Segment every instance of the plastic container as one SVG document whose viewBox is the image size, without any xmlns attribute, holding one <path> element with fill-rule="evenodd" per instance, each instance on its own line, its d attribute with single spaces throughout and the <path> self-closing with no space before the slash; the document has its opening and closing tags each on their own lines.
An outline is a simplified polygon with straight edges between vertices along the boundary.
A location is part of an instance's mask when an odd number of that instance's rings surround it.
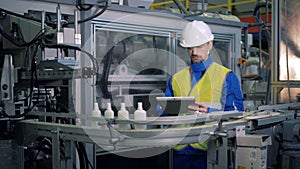
<svg viewBox="0 0 300 169">
<path fill-rule="evenodd" d="M 128 120 L 129 118 L 129 112 L 126 110 L 125 103 L 121 103 L 121 107 L 119 111 L 118 112 L 118 119 L 123 120 Z M 128 124 L 124 124 L 125 123 L 121 124 L 118 124 L 119 128 L 122 129 L 130 129 L 130 125 Z"/>
<path fill-rule="evenodd" d="M 98 106 L 98 103 L 94 103 L 93 106 L 92 116 L 95 117 L 101 117 L 101 112 Z M 92 127 L 99 127 L 98 122 L 99 121 L 92 121 L 91 123 Z"/>
<path fill-rule="evenodd" d="M 114 119 L 114 113 L 111 107 L 111 103 L 109 101 L 107 104 L 107 107 L 104 113 L 105 120 L 106 119 Z"/>
<path fill-rule="evenodd" d="M 146 111 L 143 109 L 142 102 L 138 102 L 138 107 L 136 111 L 134 113 L 134 120 L 138 121 L 142 121 L 146 120 L 147 114 L 146 116 Z M 140 124 L 136 124 L 135 127 L 135 129 L 142 130 L 143 130 L 147 129 L 146 125 L 141 124 L 140 126 Z"/>
</svg>

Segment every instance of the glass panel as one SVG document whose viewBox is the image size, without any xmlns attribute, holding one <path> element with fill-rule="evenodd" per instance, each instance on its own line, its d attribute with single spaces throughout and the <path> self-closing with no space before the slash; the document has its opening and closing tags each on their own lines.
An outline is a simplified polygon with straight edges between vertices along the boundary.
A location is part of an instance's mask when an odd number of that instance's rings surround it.
<svg viewBox="0 0 300 169">
<path fill-rule="evenodd" d="M 231 69 L 230 64 L 231 60 L 230 59 L 230 42 L 228 41 L 222 41 L 214 40 L 214 50 L 211 51 L 212 56 L 214 59 L 214 61 L 218 62 L 220 64 L 224 65 L 226 67 Z"/>
<path fill-rule="evenodd" d="M 120 105 L 120 102 L 126 102 L 126 105 L 134 108 L 138 101 L 142 101 L 144 109 L 147 110 L 151 109 L 151 97 L 159 96 L 163 95 L 169 75 L 169 66 L 174 55 L 169 51 L 171 38 L 162 36 L 156 36 L 141 34 L 137 34 L 103 30 L 96 30 L 96 58 L 99 64 L 99 77 L 97 80 L 97 93 L 100 98 L 111 99 L 112 103 L 112 106 L 116 106 Z"/>
<path fill-rule="evenodd" d="M 177 67 L 176 71 L 178 71 L 185 67 L 191 63 L 190 56 L 189 57 L 187 49 L 180 46 L 180 40 L 177 40 L 177 48 L 176 53 L 179 58 L 182 59 L 185 64 L 179 65 L 177 65 Z"/>
<path fill-rule="evenodd" d="M 178 32 L 172 32 L 168 33 L 163 31 L 161 33 L 159 30 L 152 34 L 148 32 L 143 32 L 144 28 L 139 26 L 139 32 L 129 31 L 124 32 L 113 27 L 109 29 L 96 24 L 95 48 L 96 52 L 96 58 L 99 66 L 97 82 L 97 98 L 106 99 L 112 99 L 114 105 L 120 105 L 120 101 L 131 101 L 125 104 L 129 106 L 135 106 L 138 99 L 139 100 L 144 102 L 146 110 L 152 106 L 149 102 L 151 99 L 149 94 L 154 95 L 163 95 L 169 77 L 178 71 L 190 64 L 190 58 L 185 48 L 182 48 L 179 44 Z M 214 41 L 214 46 L 210 53 L 215 61 L 224 65 L 231 69 L 232 62 L 231 60 L 232 49 L 233 51 L 232 43 L 233 37 L 229 34 L 218 34 Z"/>
<path fill-rule="evenodd" d="M 284 88 L 280 91 L 279 96 L 279 98 L 278 99 L 279 103 L 284 103 L 297 102 L 295 101 L 299 102 L 300 100 L 300 89 L 298 88 Z"/>
<path fill-rule="evenodd" d="M 281 4 L 282 8 L 281 7 L 280 23 L 281 33 L 280 50 L 279 67 L 280 65 L 279 74 L 279 80 L 300 80 L 300 66 L 299 68 L 300 62 L 300 34 L 299 36 L 300 28 L 299 26 L 300 22 L 300 10 L 299 12 L 300 5 L 300 1 L 296 0 L 281 0 Z"/>
<path fill-rule="evenodd" d="M 299 85 L 298 81 L 300 80 L 300 38 L 299 34 L 300 28 L 299 26 L 300 22 L 300 13 L 299 9 L 300 5 L 300 1 L 296 0 L 279 0 L 280 9 L 279 14 L 280 18 L 278 27 L 280 32 L 279 41 L 279 63 L 277 63 L 278 67 L 278 79 L 281 81 L 282 85 L 276 89 L 278 95 L 276 99 L 278 103 L 288 103 L 292 102 L 299 101 L 299 96 L 300 92 Z M 284 81 L 288 81 L 285 85 Z"/>
<path fill-rule="evenodd" d="M 103 69 L 106 65 L 108 61 L 110 65 L 110 74 L 118 75 L 126 73 L 129 75 L 145 75 L 150 74 L 161 75 L 165 74 L 163 72 L 168 64 L 167 56 L 167 52 L 163 53 L 162 51 L 168 51 L 168 38 L 155 36 L 145 35 L 126 33 L 117 32 L 103 31 L 97 30 L 96 35 L 96 59 L 100 62 L 102 66 L 99 66 Z M 124 65 L 121 68 L 120 65 Z"/>
</svg>

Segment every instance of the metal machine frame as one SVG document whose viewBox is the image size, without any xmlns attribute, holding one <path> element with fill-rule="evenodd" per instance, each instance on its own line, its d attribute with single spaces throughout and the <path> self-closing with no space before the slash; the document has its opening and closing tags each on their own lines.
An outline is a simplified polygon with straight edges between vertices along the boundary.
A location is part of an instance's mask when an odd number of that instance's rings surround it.
<svg viewBox="0 0 300 169">
<path fill-rule="evenodd" d="M 98 30 L 99 31 L 110 31 L 116 33 L 120 33 L 121 38 L 123 33 L 132 33 L 138 35 L 146 35 L 167 38 L 168 45 L 166 50 L 169 60 L 165 63 L 164 63 L 166 75 L 149 75 L 145 76 L 139 75 L 128 75 L 122 74 L 121 76 L 110 74 L 108 78 L 110 80 L 111 84 L 110 88 L 117 87 L 120 92 L 116 95 L 119 97 L 123 95 L 122 91 L 123 87 L 128 88 L 129 84 L 134 81 L 133 76 L 140 82 L 145 81 L 152 83 L 154 82 L 154 86 L 149 86 L 150 91 L 157 89 L 162 91 L 166 84 L 157 85 L 158 82 L 163 81 L 167 81 L 168 77 L 186 66 L 186 63 L 182 63 L 182 60 L 178 59 L 178 56 L 185 54 L 185 50 L 180 47 L 178 43 L 181 36 L 181 31 L 184 25 L 187 21 L 198 20 L 202 20 L 209 24 L 214 35 L 214 43 L 216 44 L 219 42 L 228 44 L 228 50 L 223 59 L 216 50 L 213 53 L 214 60 L 228 67 L 236 73 L 237 77 L 240 77 L 241 73 L 237 63 L 241 55 L 241 31 L 242 23 L 234 21 L 198 16 L 191 16 L 183 17 L 182 15 L 166 12 L 148 11 L 144 9 L 136 9 L 124 6 L 125 7 L 115 6 L 111 6 L 105 13 L 92 21 L 92 30 L 94 38 Z M 132 96 L 126 97 L 126 93 L 123 94 L 129 103 L 125 103 L 130 106 L 135 106 L 132 100 Z M 97 41 L 93 38 L 93 51 L 97 52 Z M 145 88 L 148 84 L 143 85 L 139 85 Z M 94 54 L 98 57 L 98 53 Z M 147 95 L 149 93 L 142 93 Z M 109 41 L 105 42 L 108 44 Z M 229 29 L 224 29 L 225 27 Z M 107 47 L 111 48 L 109 45 Z"/>
<path fill-rule="evenodd" d="M 166 150 L 177 144 L 187 144 L 202 141 L 208 141 L 208 169 L 222 169 L 227 167 L 236 168 L 234 155 L 236 146 L 236 138 L 245 134 L 255 134 L 262 129 L 278 128 L 278 137 L 282 137 L 288 147 L 297 147 L 297 140 L 293 140 L 299 134 L 297 126 L 298 122 L 296 117 L 299 104 L 260 107 L 258 111 L 248 112 L 216 112 L 208 114 L 167 117 L 148 117 L 143 121 L 134 120 L 131 115 L 129 120 L 108 119 L 92 116 L 93 103 L 98 101 L 96 88 L 97 80 L 95 76 L 98 72 L 93 69 L 98 66 L 90 60 L 95 61 L 97 43 L 95 39 L 97 31 L 111 31 L 123 33 L 132 32 L 143 35 L 160 36 L 166 38 L 168 43 L 169 62 L 165 63 L 167 68 L 167 72 L 171 75 L 178 71 L 184 65 L 174 57 L 179 54 L 179 47 L 177 42 L 181 35 L 181 30 L 187 21 L 202 20 L 210 25 L 215 36 L 215 41 L 225 42 L 229 44 L 227 56 L 224 63 L 240 77 L 241 73 L 237 63 L 241 55 L 241 28 L 243 24 L 239 22 L 224 20 L 220 18 L 195 16 L 188 16 L 165 12 L 160 12 L 123 6 L 111 5 L 104 13 L 93 20 L 80 25 L 81 38 L 77 33 L 73 47 L 79 47 L 86 52 L 81 54 L 75 53 L 80 64 L 71 76 L 71 69 L 65 69 L 64 73 L 60 74 L 60 65 L 52 75 L 42 71 L 36 76 L 41 80 L 72 79 L 68 80 L 70 99 L 74 107 L 67 113 L 47 111 L 42 111 L 34 109 L 26 114 L 34 119 L 16 118 L 0 118 L 0 122 L 14 123 L 16 134 L 16 141 L 23 146 L 30 144 L 39 136 L 52 138 L 52 167 L 57 169 L 64 168 L 73 168 L 73 161 L 77 162 L 75 145 L 79 142 L 83 143 L 91 166 L 96 167 L 96 145 L 102 148 L 106 153 L 125 152 L 152 147 Z M 17 11 L 22 13 L 26 12 L 34 2 L 13 0 L 14 4 L 20 2 L 20 7 L 15 7 L 4 2 L 0 4 L 10 9 L 20 8 Z M 36 8 L 56 12 L 57 0 L 43 0 Z M 152 76 L 137 76 L 141 79 L 136 84 L 143 86 L 142 81 L 166 81 L 168 76 L 164 75 Z M 70 15 L 74 15 L 74 8 L 75 0 L 70 0 L 61 5 L 61 9 Z M 117 127 L 118 124 L 128 124 L 132 125 L 141 124 L 149 126 L 147 130 L 122 129 Z M 276 84 L 277 75 L 274 65 L 272 94 L 285 83 Z M 7 106 L 12 100 L 11 87 L 7 91 L 3 91 L 2 101 L 8 100 Z M 131 81 L 125 78 L 117 79 L 110 77 L 110 81 L 121 86 Z M 4 69 L 10 72 L 13 68 L 9 55 L 7 54 Z M 10 76 L 6 76 L 1 79 L 1 85 L 12 87 Z M 85 11 L 80 14 L 80 18 L 87 18 L 91 15 L 91 11 Z M 28 80 L 31 75 L 27 73 L 21 73 L 21 80 Z M 281 132 L 292 128 L 295 132 L 289 134 Z M 276 44 L 278 30 L 275 29 L 273 36 Z M 59 123 L 62 118 L 67 119 L 70 123 Z M 92 0 L 84 0 L 89 5 L 97 2 Z M 151 84 L 151 88 L 162 87 L 160 83 L 156 86 Z M 60 156 L 62 145 L 64 149 L 64 155 Z M 91 122 L 96 122 L 97 126 L 92 126 Z M 274 20 L 274 24 L 278 25 L 278 20 Z M 273 6 L 279 7 L 275 1 Z M 84 57 L 88 53 L 91 57 Z M 273 100 L 277 97 L 275 92 Z M 275 50 L 274 56 L 278 54 Z M 279 62 L 275 59 L 273 63 Z M 8 93 L 5 99 L 5 92 Z M 120 92 L 118 96 L 123 94 Z"/>
</svg>

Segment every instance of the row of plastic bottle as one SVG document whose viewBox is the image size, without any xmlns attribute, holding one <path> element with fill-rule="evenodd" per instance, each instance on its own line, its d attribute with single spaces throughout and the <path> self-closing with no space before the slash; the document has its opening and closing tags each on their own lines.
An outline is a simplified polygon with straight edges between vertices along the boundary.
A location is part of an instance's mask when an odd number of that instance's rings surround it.
<svg viewBox="0 0 300 169">
<path fill-rule="evenodd" d="M 143 108 L 142 102 L 138 102 L 138 106 L 134 113 L 134 120 L 139 121 L 145 121 L 147 117 L 146 112 Z M 129 120 L 129 113 L 126 108 L 125 105 L 125 103 L 121 103 L 121 107 L 118 112 L 117 118 L 121 120 Z M 111 103 L 109 102 L 108 101 L 106 109 L 104 113 L 104 118 L 107 119 L 113 119 L 115 118 L 114 113 L 113 109 L 112 111 Z M 94 107 L 93 109 L 92 116 L 98 117 L 102 116 L 101 112 L 98 106 L 98 103 L 94 103 Z M 123 123 L 125 124 L 118 124 L 118 127 L 121 129 L 130 129 L 130 126 L 131 125 Z M 136 124 L 135 127 L 135 129 L 142 129 L 142 130 L 146 129 L 146 125 L 142 124 Z M 96 123 L 93 124 L 94 128 L 95 127 L 99 125 Z"/>
</svg>

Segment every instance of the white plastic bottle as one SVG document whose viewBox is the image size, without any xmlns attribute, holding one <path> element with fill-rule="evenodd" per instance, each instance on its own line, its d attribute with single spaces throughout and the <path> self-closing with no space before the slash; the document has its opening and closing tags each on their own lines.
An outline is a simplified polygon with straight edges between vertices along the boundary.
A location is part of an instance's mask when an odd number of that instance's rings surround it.
<svg viewBox="0 0 300 169">
<path fill-rule="evenodd" d="M 106 109 L 104 113 L 104 118 L 107 119 L 113 119 L 115 116 L 114 112 L 111 107 L 111 103 L 109 102 L 107 103 L 106 104 Z"/>
<path fill-rule="evenodd" d="M 125 103 L 121 103 L 121 107 L 119 111 L 118 112 L 118 119 L 123 120 L 128 120 L 129 118 L 129 112 L 126 110 Z M 130 129 L 130 125 L 128 124 L 124 124 L 125 123 L 121 124 L 118 124 L 119 128 L 122 129 Z"/>
<path fill-rule="evenodd" d="M 138 102 L 138 107 L 136 111 L 134 113 L 134 119 L 138 121 L 142 121 L 146 120 L 147 114 L 146 116 L 146 111 L 143 109 L 142 102 Z M 145 130 L 147 128 L 146 125 L 142 124 L 136 124 L 135 127 L 135 129 L 140 129 Z"/>
<path fill-rule="evenodd" d="M 108 101 L 106 109 L 104 113 L 105 120 L 106 119 L 114 119 L 114 113 L 111 107 L 111 103 L 109 102 Z"/>
<path fill-rule="evenodd" d="M 93 117 L 96 117 L 100 118 L 101 116 L 101 112 L 98 106 L 98 104 L 96 101 L 93 105 L 93 109 L 92 114 Z M 92 121 L 91 123 L 92 127 L 101 127 L 98 125 L 98 121 Z"/>
</svg>

